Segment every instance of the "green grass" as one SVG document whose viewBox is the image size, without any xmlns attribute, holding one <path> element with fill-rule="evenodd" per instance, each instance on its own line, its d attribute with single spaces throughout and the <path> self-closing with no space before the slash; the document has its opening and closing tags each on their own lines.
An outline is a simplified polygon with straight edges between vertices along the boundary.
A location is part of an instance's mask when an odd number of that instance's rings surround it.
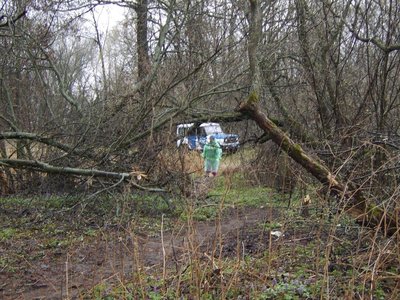
<svg viewBox="0 0 400 300">
<path fill-rule="evenodd" d="M 17 271 L 17 263 L 14 258 L 3 256 L 1 256 L 0 259 L 0 273 L 2 272 L 6 272 L 13 273 Z"/>
<path fill-rule="evenodd" d="M 237 206 L 255 207 L 268 206 L 272 205 L 276 207 L 286 207 L 288 204 L 288 195 L 283 195 L 278 193 L 271 188 L 260 186 L 255 186 L 246 181 L 242 174 L 238 173 L 232 176 L 231 180 L 227 187 L 224 177 L 217 177 L 215 186 L 209 193 L 209 197 L 223 199 L 224 203 Z M 294 192 L 290 201 L 292 206 L 299 206 L 301 196 L 298 192 Z"/>
<path fill-rule="evenodd" d="M 270 230 L 279 229 L 283 227 L 282 223 L 275 221 L 276 222 L 261 224 L 261 225 L 264 229 L 270 231 Z"/>
<path fill-rule="evenodd" d="M 188 214 L 192 214 L 193 219 L 199 221 L 211 220 L 218 216 L 224 209 L 231 207 L 242 207 L 263 208 L 272 207 L 285 209 L 288 216 L 293 217 L 298 216 L 298 209 L 301 205 L 302 193 L 296 190 L 293 193 L 290 200 L 290 209 L 287 209 L 289 202 L 289 195 L 279 193 L 270 187 L 256 186 L 247 181 L 243 174 L 238 172 L 232 175 L 229 180 L 224 176 L 218 176 L 212 179 L 214 182 L 213 188 L 209 189 L 207 201 L 194 202 L 194 207 L 189 209 L 192 211 L 189 213 L 187 207 L 184 206 L 180 215 L 183 220 L 188 220 Z M 194 176 L 193 180 L 197 179 Z"/>
<path fill-rule="evenodd" d="M 14 237 L 17 235 L 17 230 L 14 228 L 2 228 L 4 229 L 0 229 L 0 240 L 1 242 L 12 239 Z"/>
<path fill-rule="evenodd" d="M 149 237 L 160 234 L 162 220 L 163 230 L 167 231 L 175 226 L 191 220 L 200 221 L 213 220 L 228 207 L 256 208 L 270 207 L 280 212 L 266 223 L 260 223 L 253 229 L 262 232 L 277 229 L 289 234 L 283 239 L 273 239 L 269 249 L 268 244 L 256 253 L 214 259 L 215 266 L 200 252 L 192 257 L 188 249 L 185 258 L 175 264 L 183 264 L 166 269 L 166 278 L 161 278 L 161 268 L 141 268 L 118 283 L 102 282 L 91 289 L 83 292 L 84 299 L 191 299 L 192 295 L 199 295 L 199 299 L 316 299 L 325 294 L 326 282 L 330 280 L 336 284 L 332 296 L 339 298 L 348 290 L 360 293 L 364 291 L 375 299 L 384 299 L 390 295 L 383 283 L 378 281 L 374 291 L 370 290 L 370 285 L 364 284 L 363 277 L 370 271 L 368 263 L 360 259 L 358 270 L 346 269 L 348 263 L 335 262 L 333 270 L 324 275 L 324 267 L 331 257 L 325 257 L 328 237 L 339 228 L 341 233 L 331 243 L 333 257 L 354 262 L 358 257 L 353 252 L 353 237 L 346 234 L 357 230 L 352 219 L 343 214 L 333 221 L 327 218 L 327 208 L 320 212 L 310 209 L 310 217 L 304 218 L 299 213 L 301 195 L 296 191 L 291 200 L 291 206 L 287 208 L 288 196 L 279 194 L 270 188 L 251 185 L 242 174 L 236 173 L 230 178 L 219 176 L 215 178 L 215 184 L 204 201 L 193 201 L 154 194 L 142 194 L 138 193 L 107 195 L 92 198 L 55 196 L 51 197 L 9 198 L 0 198 L 0 207 L 8 212 L 0 222 L 0 242 L 11 246 L 15 241 L 36 244 L 36 249 L 32 245 L 28 253 L 22 246 L 17 254 L 8 254 L 0 258 L 0 271 L 15 272 L 19 270 L 21 261 L 33 261 L 41 258 L 50 251 L 62 251 L 75 243 L 88 242 L 101 236 L 112 235 L 121 228 L 145 233 Z M 398 273 L 397 265 L 387 269 L 394 274 Z M 223 158 L 233 161 L 234 155 Z M 247 230 L 242 237 L 252 233 Z"/>
<path fill-rule="evenodd" d="M 77 196 L 71 197 L 73 196 L 59 196 L 53 195 L 51 196 L 45 196 L 23 197 L 19 196 L 7 197 L 0 197 L 0 204 L 5 208 L 10 208 L 15 209 L 22 208 L 26 209 L 33 208 L 38 209 L 36 208 L 50 209 L 48 210 L 57 209 L 71 207 L 80 201 L 81 197 Z"/>
<path fill-rule="evenodd" d="M 213 205 L 209 206 L 199 206 L 192 208 L 187 209 L 182 212 L 180 216 L 180 219 L 184 221 L 188 221 L 191 217 L 192 220 L 199 221 L 204 221 L 211 220 L 215 219 L 218 215 L 218 206 L 216 205 Z"/>
</svg>

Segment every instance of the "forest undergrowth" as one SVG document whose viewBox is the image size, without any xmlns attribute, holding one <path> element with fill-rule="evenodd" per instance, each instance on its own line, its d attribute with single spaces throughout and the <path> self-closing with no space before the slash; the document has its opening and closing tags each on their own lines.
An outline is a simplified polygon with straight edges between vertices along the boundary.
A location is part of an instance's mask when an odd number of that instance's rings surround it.
<svg viewBox="0 0 400 300">
<path fill-rule="evenodd" d="M 290 195 L 252 181 L 247 168 L 241 168 L 234 156 L 224 158 L 219 177 L 205 178 L 195 172 L 190 175 L 192 180 L 201 184 L 206 191 L 201 198 L 176 198 L 170 196 L 141 193 L 104 194 L 96 197 L 85 197 L 74 195 L 0 198 L 0 293 L 2 299 L 398 299 L 400 295 L 400 261 L 399 236 L 386 237 L 379 231 L 360 227 L 333 202 L 321 198 L 312 184 L 291 190 Z"/>
</svg>

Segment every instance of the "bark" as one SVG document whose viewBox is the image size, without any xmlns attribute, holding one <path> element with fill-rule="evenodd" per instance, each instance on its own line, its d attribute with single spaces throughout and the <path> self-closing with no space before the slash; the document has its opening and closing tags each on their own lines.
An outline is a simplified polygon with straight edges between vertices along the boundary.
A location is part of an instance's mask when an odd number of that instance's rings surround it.
<svg viewBox="0 0 400 300">
<path fill-rule="evenodd" d="M 261 111 L 258 105 L 258 100 L 251 95 L 246 102 L 242 102 L 236 109 L 236 111 L 243 113 L 256 122 L 259 127 L 266 133 L 270 135 L 271 139 L 294 160 L 310 173 L 327 188 L 329 189 L 330 193 L 340 199 L 344 210 L 355 218 L 357 222 L 370 227 L 378 227 L 383 230 L 385 234 L 392 235 L 398 231 L 399 225 L 399 217 L 398 212 L 391 213 L 380 207 L 369 204 L 358 187 L 350 183 L 343 183 L 340 178 L 335 177 L 326 166 L 316 158 L 312 157 L 303 150 L 301 146 L 292 140 Z"/>
<path fill-rule="evenodd" d="M 313 136 L 306 131 L 303 127 L 296 119 L 292 117 L 287 108 L 286 108 L 274 87 L 274 84 L 272 80 L 268 79 L 267 84 L 272 97 L 275 101 L 277 107 L 281 113 L 283 117 L 283 121 L 284 127 L 286 131 L 291 133 L 292 136 L 294 136 L 302 142 L 304 142 L 310 145 L 317 145 L 320 143 Z"/>
<path fill-rule="evenodd" d="M 139 189 L 151 192 L 165 192 L 165 190 L 157 188 L 151 188 L 142 186 L 129 179 L 134 179 L 138 175 L 134 172 L 130 173 L 122 172 L 113 172 L 105 171 L 94 169 L 85 169 L 66 167 L 62 167 L 51 165 L 47 163 L 39 161 L 32 160 L 12 159 L 0 159 L 0 165 L 8 168 L 12 168 L 27 169 L 47 173 L 54 174 L 75 175 L 80 176 L 101 177 L 115 179 L 120 179 L 121 182 L 125 180 L 127 181 L 130 180 L 130 184 Z"/>
<path fill-rule="evenodd" d="M 309 17 L 308 6 L 307 1 L 303 0 L 296 1 L 297 32 L 302 56 L 302 64 L 306 74 L 306 78 L 309 84 L 313 88 L 318 106 L 318 112 L 320 116 L 320 119 L 324 133 L 327 133 L 331 127 L 329 123 L 332 115 L 332 108 L 328 100 L 325 96 L 323 77 L 320 71 L 320 67 L 326 63 L 323 58 L 323 54 L 314 51 L 318 51 L 312 47 L 312 42 L 310 41 L 309 30 L 307 25 L 307 21 Z M 318 63 L 313 61 L 312 57 L 316 57 Z"/>
<path fill-rule="evenodd" d="M 189 115 L 185 118 L 185 122 L 189 123 L 202 122 L 200 123 L 209 122 L 216 122 L 223 123 L 238 122 L 243 121 L 248 119 L 249 118 L 245 115 L 241 114 L 237 112 L 225 112 L 227 113 L 206 114 L 193 114 Z M 176 123 L 179 124 L 180 122 Z"/>
<path fill-rule="evenodd" d="M 348 25 L 347 26 L 348 28 L 355 38 L 360 41 L 366 43 L 371 43 L 387 54 L 394 51 L 399 51 L 400 49 L 400 44 L 393 44 L 385 43 L 377 38 L 375 37 L 369 38 L 360 36 L 355 29 Z"/>
<path fill-rule="evenodd" d="M 147 20 L 148 12 L 148 0 L 144 0 L 139 3 L 129 5 L 129 7 L 133 8 L 137 15 L 137 52 L 138 82 L 130 89 L 128 93 L 121 95 L 120 99 L 117 100 L 109 110 L 109 118 L 113 117 L 121 111 L 125 106 L 129 104 L 129 99 L 139 93 L 144 100 L 144 93 L 150 87 L 157 77 L 157 72 L 161 64 L 164 53 L 163 49 L 167 40 L 167 33 L 169 32 L 170 24 L 172 23 L 173 9 L 169 10 L 168 13 L 165 24 L 161 27 L 159 37 L 153 54 L 150 58 L 149 47 L 149 42 L 147 38 L 148 30 Z M 197 68 L 187 76 L 189 76 L 197 72 Z M 206 62 L 203 62 L 198 68 L 200 69 Z M 152 103 L 149 111 L 156 105 Z M 141 115 L 145 117 L 146 113 Z M 152 56 L 154 60 L 150 60 Z M 171 88 L 176 84 L 172 84 Z"/>
<path fill-rule="evenodd" d="M 249 64 L 251 80 L 251 92 L 258 96 L 261 94 L 261 75 L 258 56 L 259 48 L 262 32 L 262 18 L 260 4 L 259 0 L 249 0 L 250 6 L 249 32 L 248 51 Z"/>
<path fill-rule="evenodd" d="M 15 16 L 10 20 L 4 15 L 0 15 L 0 21 L 4 21 L 2 20 L 5 19 L 5 22 L 0 22 L 0 28 L 4 27 L 8 27 L 13 26 L 15 22 L 16 22 L 20 19 L 26 15 L 26 11 L 25 9 L 17 15 Z"/>
<path fill-rule="evenodd" d="M 136 10 L 137 16 L 137 40 L 138 70 L 138 79 L 141 80 L 147 77 L 149 73 L 150 69 L 150 64 L 149 49 L 147 37 L 148 31 L 147 21 L 148 15 L 148 0 L 139 0 L 137 4 Z"/>
<path fill-rule="evenodd" d="M 380 207 L 369 204 L 359 188 L 349 181 L 345 183 L 331 173 L 324 163 L 306 153 L 301 146 L 297 144 L 284 133 L 276 124 L 261 111 L 258 104 L 261 96 L 258 89 L 259 85 L 260 72 L 259 63 L 256 50 L 260 41 L 261 29 L 258 22 L 262 19 L 260 15 L 260 4 L 258 0 L 250 0 L 250 17 L 249 46 L 248 51 L 250 71 L 252 76 L 252 86 L 248 100 L 239 104 L 236 110 L 254 120 L 261 129 L 283 150 L 293 159 L 308 171 L 326 187 L 332 195 L 338 196 L 340 200 L 339 204 L 359 222 L 372 227 L 378 227 L 386 233 L 391 235 L 397 232 L 399 227 L 399 212 L 391 214 L 386 210 Z M 296 2 L 299 24 L 298 28 L 299 32 L 299 39 L 305 55 L 306 63 L 311 65 L 311 61 L 307 51 L 308 47 L 307 33 L 305 25 L 306 18 L 306 1 L 301 0 Z M 324 103 L 320 103 L 321 108 L 328 110 L 322 112 L 321 116 L 329 117 L 328 107 L 324 107 Z M 313 81 L 315 85 L 316 91 L 320 90 L 320 82 Z"/>
<path fill-rule="evenodd" d="M 89 153 L 87 149 L 76 149 L 76 146 L 71 147 L 67 145 L 60 143 L 49 137 L 46 137 L 32 133 L 24 132 L 0 132 L 0 141 L 5 140 L 12 140 L 10 139 L 19 140 L 28 140 L 41 143 L 49 146 L 57 148 L 67 153 L 77 156 L 79 156 L 95 160 L 101 159 L 101 157 L 93 154 Z"/>
</svg>

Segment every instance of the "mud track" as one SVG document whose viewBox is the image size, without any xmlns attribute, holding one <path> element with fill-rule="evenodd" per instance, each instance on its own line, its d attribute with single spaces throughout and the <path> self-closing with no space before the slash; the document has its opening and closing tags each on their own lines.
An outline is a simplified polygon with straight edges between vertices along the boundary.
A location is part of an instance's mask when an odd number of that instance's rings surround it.
<svg viewBox="0 0 400 300">
<path fill-rule="evenodd" d="M 77 298 L 84 291 L 91 288 L 101 282 L 113 282 L 129 280 L 132 274 L 140 270 L 161 272 L 165 264 L 166 268 L 181 268 L 188 264 L 190 256 L 195 256 L 206 259 L 212 256 L 233 257 L 238 255 L 262 253 L 268 246 L 269 234 L 263 230 L 261 225 L 277 215 L 277 211 L 265 208 L 232 208 L 225 210 L 223 216 L 214 221 L 200 222 L 184 222 L 172 230 L 157 234 L 135 233 L 133 229 L 121 228 L 115 228 L 104 231 L 102 235 L 92 238 L 86 238 L 77 244 L 68 247 L 41 251 L 37 259 L 22 261 L 19 269 L 13 272 L 6 272 L 0 269 L 0 299 L 54 299 Z M 37 248 L 33 240 L 20 245 L 13 245 L 12 247 L 28 247 Z M 6 250 L 1 244 L 0 253 Z"/>
</svg>

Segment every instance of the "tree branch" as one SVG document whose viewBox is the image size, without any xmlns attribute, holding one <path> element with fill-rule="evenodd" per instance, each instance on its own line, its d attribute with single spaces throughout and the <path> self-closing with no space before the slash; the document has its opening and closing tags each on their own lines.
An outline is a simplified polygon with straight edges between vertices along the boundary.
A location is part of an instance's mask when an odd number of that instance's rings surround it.
<svg viewBox="0 0 400 300">
<path fill-rule="evenodd" d="M 191 123 L 200 122 L 222 122 L 220 123 L 238 122 L 250 119 L 249 118 L 248 116 L 237 112 L 220 112 L 222 113 L 210 114 L 206 114 L 196 113 L 190 114 L 185 118 L 185 122 Z"/>
<path fill-rule="evenodd" d="M 20 19 L 26 15 L 26 10 L 23 11 L 12 19 L 13 20 L 10 20 L 6 17 L 5 16 L 1 16 L 0 20 L 4 18 L 4 17 L 6 18 L 6 22 L 0 24 L 0 28 L 4 27 L 8 27 L 13 24 Z"/>
<path fill-rule="evenodd" d="M 400 44 L 388 45 L 387 45 L 382 41 L 376 38 L 376 37 L 369 38 L 361 37 L 358 33 L 357 34 L 353 28 L 348 27 L 350 32 L 351 32 L 356 39 L 362 42 L 367 43 L 371 43 L 376 46 L 380 49 L 386 53 L 389 53 L 393 51 L 397 51 L 400 50 Z"/>
<path fill-rule="evenodd" d="M 35 171 L 53 174 L 78 175 L 77 176 L 101 177 L 105 178 L 116 179 L 130 180 L 130 184 L 137 188 L 141 190 L 152 192 L 165 192 L 165 189 L 155 188 L 151 188 L 142 186 L 129 179 L 134 179 L 136 175 L 135 173 L 117 172 L 113 172 L 105 171 L 94 169 L 85 169 L 66 167 L 60 167 L 48 164 L 44 162 L 33 160 L 11 159 L 0 159 L 0 165 L 9 168 L 27 169 Z"/>
<path fill-rule="evenodd" d="M 332 174 L 328 168 L 321 162 L 307 154 L 301 147 L 292 140 L 265 115 L 260 109 L 254 98 L 251 95 L 246 102 L 242 102 L 235 110 L 247 115 L 256 122 L 259 127 L 265 132 L 270 135 L 271 139 L 295 161 L 303 167 L 324 185 L 328 188 L 331 194 L 337 196 L 344 201 L 344 209 L 360 223 L 372 227 L 379 227 L 386 233 L 392 235 L 396 233 L 399 227 L 398 221 L 399 217 L 394 213 L 392 214 L 380 207 L 368 204 L 358 187 L 351 183 L 343 183 L 341 179 Z"/>
<path fill-rule="evenodd" d="M 83 156 L 92 159 L 96 159 L 95 155 L 90 154 L 85 150 L 81 150 L 70 147 L 64 144 L 58 142 L 48 137 L 44 137 L 33 133 L 21 132 L 0 132 L 0 140 L 7 139 L 16 139 L 18 140 L 25 139 L 33 141 L 42 143 L 59 149 L 62 150 L 67 153 L 73 154 L 79 156 Z"/>
</svg>

